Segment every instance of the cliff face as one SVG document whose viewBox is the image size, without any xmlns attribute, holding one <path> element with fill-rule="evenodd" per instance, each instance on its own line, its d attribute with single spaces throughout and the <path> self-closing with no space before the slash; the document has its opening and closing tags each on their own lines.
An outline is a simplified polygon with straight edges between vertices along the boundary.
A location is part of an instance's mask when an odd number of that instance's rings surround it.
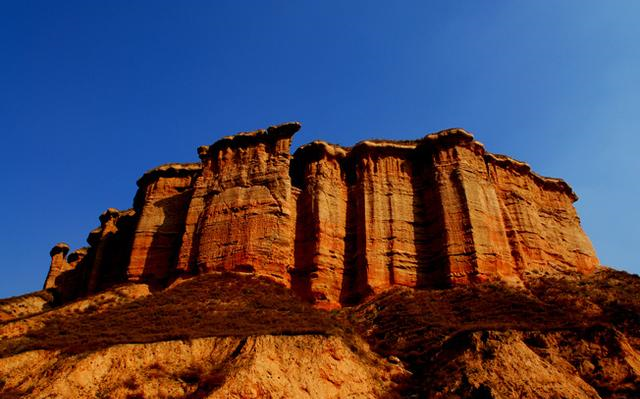
<svg viewBox="0 0 640 399">
<path fill-rule="evenodd" d="M 132 281 L 165 281 L 170 275 L 176 265 L 177 253 L 185 227 L 186 215 L 192 192 L 191 188 L 194 180 L 201 169 L 200 164 L 169 164 L 155 169 L 144 175 L 138 182 L 139 189 L 134 206 L 135 212 L 140 215 L 135 229 L 127 271 L 127 278 Z"/>
<path fill-rule="evenodd" d="M 578 198 L 564 181 L 535 175 L 525 163 L 487 152 L 467 131 L 452 128 L 414 141 L 365 141 L 348 148 L 315 141 L 290 154 L 291 138 L 300 127 L 299 123 L 288 123 L 267 129 L 223 138 L 211 146 L 199 147 L 200 164 L 169 164 L 150 171 L 141 178 L 133 209 L 123 212 L 111 209 L 101 215 L 101 226 L 89 235 L 89 248 L 66 257 L 66 249 L 61 243 L 52 250 L 52 264 L 45 288 L 57 288 L 63 298 L 71 298 L 127 281 L 139 281 L 163 287 L 182 275 L 225 270 L 266 275 L 291 287 L 301 296 L 327 308 L 357 301 L 395 286 L 422 287 L 465 284 L 492 279 L 502 279 L 518 284 L 523 272 L 535 270 L 568 270 L 590 274 L 599 262 L 582 228 L 572 203 Z"/>
<path fill-rule="evenodd" d="M 210 147 L 208 153 L 210 173 L 208 179 L 204 181 L 206 188 L 203 210 L 199 217 L 196 264 L 198 271 L 230 270 L 244 272 L 258 272 L 279 280 L 288 281 L 287 267 L 293 263 L 293 237 L 295 210 L 289 173 L 290 149 L 291 137 L 299 128 L 299 124 L 288 124 L 263 130 L 224 138 Z M 199 200 L 194 206 L 199 210 L 201 206 Z"/>
</svg>

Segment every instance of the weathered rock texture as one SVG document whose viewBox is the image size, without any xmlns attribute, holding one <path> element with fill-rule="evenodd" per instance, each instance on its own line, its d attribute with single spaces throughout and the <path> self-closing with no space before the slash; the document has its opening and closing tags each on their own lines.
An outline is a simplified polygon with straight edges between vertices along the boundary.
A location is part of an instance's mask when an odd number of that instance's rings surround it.
<svg viewBox="0 0 640 399">
<path fill-rule="evenodd" d="M 168 278 L 177 261 L 177 249 L 180 245 L 185 228 L 185 221 L 194 179 L 201 169 L 200 164 L 170 164 L 148 171 L 138 182 L 139 190 L 134 203 L 135 212 L 140 215 L 138 219 L 134 234 L 127 272 L 128 279 L 134 281 L 142 280 L 162 282 Z"/>
<path fill-rule="evenodd" d="M 291 137 L 299 128 L 299 124 L 286 124 L 265 130 L 226 137 L 212 145 L 208 151 L 212 173 L 207 185 L 207 191 L 199 229 L 196 263 L 198 271 L 232 270 L 265 274 L 277 279 L 287 281 L 287 267 L 293 263 L 294 214 L 295 203 L 292 199 L 291 181 L 289 175 L 290 147 Z"/>
<path fill-rule="evenodd" d="M 145 397 L 181 398 L 186 397 L 213 398 L 248 398 L 271 397 L 312 398 L 384 398 L 391 384 L 381 360 L 373 364 L 353 353 L 339 338 L 307 335 L 309 336 L 261 336 L 244 339 L 231 337 L 157 342 L 150 344 L 119 345 L 87 354 L 69 355 L 53 351 L 32 351 L 0 359 L 0 371 L 4 377 L 0 390 L 10 397 L 33 398 L 55 397 L 59 398 L 98 397 L 120 398 Z"/>
<path fill-rule="evenodd" d="M 234 273 L 213 273 L 194 277 L 152 294 L 146 284 L 127 284 L 59 306 L 44 306 L 47 291 L 25 297 L 0 300 L 0 315 L 4 314 L 6 320 L 0 320 L 0 398 L 301 398 L 387 398 L 409 372 L 397 361 L 388 360 L 371 351 L 367 343 L 353 334 L 336 312 L 325 312 L 311 307 L 283 286 L 265 278 Z"/>
<path fill-rule="evenodd" d="M 356 301 L 394 286 L 423 287 L 470 283 L 497 278 L 517 283 L 523 272 L 533 270 L 570 270 L 589 274 L 599 263 L 572 204 L 577 197 L 564 181 L 535 175 L 527 164 L 489 152 L 463 129 L 450 129 L 413 141 L 364 141 L 348 148 L 317 141 L 303 146 L 290 156 L 291 139 L 301 124 L 289 123 L 262 130 L 225 137 L 210 146 L 199 147 L 200 164 L 168 164 L 150 171 L 141 178 L 133 209 L 125 211 L 109 209 L 100 218 L 101 226 L 89 235 L 90 248 L 67 261 L 63 247 L 55 247 L 45 288 L 57 288 L 63 298 L 92 293 L 118 283 L 135 280 L 164 287 L 180 275 L 223 270 L 263 274 L 292 287 L 298 293 L 322 306 L 332 307 Z"/>
<path fill-rule="evenodd" d="M 51 263 L 49 271 L 44 286 L 45 289 L 52 288 L 56 286 L 56 279 L 64 272 L 70 269 L 70 267 L 66 259 L 68 253 L 70 248 L 67 244 L 62 242 L 57 244 L 51 249 L 50 253 L 51 259 Z"/>
</svg>

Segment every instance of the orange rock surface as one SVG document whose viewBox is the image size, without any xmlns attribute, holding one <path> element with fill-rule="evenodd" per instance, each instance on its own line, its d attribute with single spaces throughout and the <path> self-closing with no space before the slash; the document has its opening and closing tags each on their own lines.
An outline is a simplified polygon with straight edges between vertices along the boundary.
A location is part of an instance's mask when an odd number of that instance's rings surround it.
<svg viewBox="0 0 640 399">
<path fill-rule="evenodd" d="M 70 269 L 69 265 L 66 258 L 70 248 L 66 243 L 61 242 L 55 245 L 50 251 L 51 261 L 50 268 L 44 285 L 44 289 L 56 287 L 57 281 L 56 281 L 60 276 L 64 272 Z"/>
<path fill-rule="evenodd" d="M 127 278 L 132 281 L 148 280 L 155 281 L 163 281 L 167 279 L 175 266 L 177 253 L 185 227 L 185 222 L 187 210 L 192 193 L 191 188 L 196 175 L 201 171 L 201 166 L 197 164 L 168 164 L 147 172 L 138 182 L 139 190 L 135 200 L 134 208 L 139 215 L 134 234 L 127 273 Z"/>
<path fill-rule="evenodd" d="M 295 204 L 292 200 L 291 180 L 289 176 L 291 136 L 301 127 L 296 122 L 267 129 L 223 138 L 208 149 L 210 175 L 205 181 L 206 193 L 204 208 L 200 217 L 196 264 L 198 271 L 229 270 L 265 274 L 279 280 L 288 281 L 287 267 L 293 263 L 294 216 Z M 202 205 L 198 202 L 194 205 L 199 209 Z"/>
<path fill-rule="evenodd" d="M 90 248 L 66 261 L 63 251 L 52 251 L 51 270 L 45 286 L 57 289 L 67 298 L 94 292 L 120 282 L 139 281 L 164 286 L 182 275 L 224 270 L 262 274 L 290 286 L 301 296 L 327 308 L 359 302 L 364 297 L 398 285 L 418 288 L 470 283 L 498 278 L 517 284 L 523 272 L 533 270 L 591 272 L 599 263 L 592 246 L 582 229 L 573 202 L 578 198 L 564 181 L 535 175 L 527 164 L 489 152 L 466 131 L 452 128 L 414 141 L 363 141 L 349 148 L 318 141 L 303 146 L 290 156 L 291 139 L 301 124 L 289 123 L 262 130 L 225 137 L 212 145 L 199 147 L 200 164 L 168 164 L 150 171 L 141 178 L 133 209 L 126 211 L 109 210 L 101 216 L 101 226 L 89 235 Z"/>
</svg>

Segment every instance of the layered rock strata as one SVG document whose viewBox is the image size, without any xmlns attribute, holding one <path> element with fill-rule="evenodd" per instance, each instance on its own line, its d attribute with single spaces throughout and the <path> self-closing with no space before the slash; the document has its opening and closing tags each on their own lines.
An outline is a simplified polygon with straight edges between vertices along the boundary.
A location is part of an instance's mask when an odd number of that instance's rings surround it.
<svg viewBox="0 0 640 399">
<path fill-rule="evenodd" d="M 570 270 L 589 274 L 599 263 L 572 204 L 577 197 L 564 181 L 535 175 L 527 164 L 489 152 L 463 129 L 450 129 L 413 141 L 363 141 L 349 148 L 318 141 L 303 146 L 290 156 L 291 137 L 301 128 L 299 123 L 289 123 L 227 137 L 198 149 L 200 164 L 167 164 L 148 172 L 138 182 L 139 189 L 131 211 L 107 210 L 100 218 L 101 226 L 89 235 L 89 248 L 65 259 L 64 247 L 53 247 L 51 270 L 44 287 L 57 289 L 64 298 L 92 293 L 117 283 L 139 281 L 163 287 L 179 276 L 223 270 L 263 274 L 292 287 L 296 292 L 321 306 L 331 307 L 355 302 L 396 285 L 414 287 L 447 286 L 498 278 L 517 283 L 521 274 L 529 270 Z"/>
<path fill-rule="evenodd" d="M 134 202 L 134 211 L 139 215 L 133 235 L 132 246 L 126 271 L 128 279 L 132 281 L 154 281 L 161 282 L 166 280 L 176 266 L 178 254 L 176 250 L 180 245 L 184 232 L 188 206 L 191 199 L 194 180 L 201 170 L 201 166 L 197 164 L 168 164 L 147 172 L 138 182 L 139 189 Z"/>
<path fill-rule="evenodd" d="M 62 242 L 57 244 L 51 249 L 50 254 L 51 258 L 51 262 L 48 274 L 44 285 L 44 289 L 52 288 L 56 287 L 56 281 L 62 273 L 70 269 L 69 265 L 66 258 L 70 248 L 68 244 Z"/>
<path fill-rule="evenodd" d="M 198 271 L 230 270 L 265 274 L 279 280 L 288 281 L 286 268 L 293 264 L 295 203 L 292 196 L 291 180 L 289 176 L 291 136 L 300 128 L 299 124 L 293 123 L 223 138 L 208 148 L 210 178 L 206 183 L 206 191 L 203 210 L 200 216 L 196 263 Z M 194 206 L 200 209 L 198 201 Z"/>
</svg>

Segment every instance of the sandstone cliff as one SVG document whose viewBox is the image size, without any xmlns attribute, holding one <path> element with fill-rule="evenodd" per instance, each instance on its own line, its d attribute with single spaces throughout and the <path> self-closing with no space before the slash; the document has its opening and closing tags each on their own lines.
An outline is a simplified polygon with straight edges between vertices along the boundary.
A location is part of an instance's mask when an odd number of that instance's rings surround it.
<svg viewBox="0 0 640 399">
<path fill-rule="evenodd" d="M 131 211 L 107 210 L 100 218 L 101 225 L 88 236 L 89 248 L 69 255 L 63 242 L 52 249 L 51 269 L 44 287 L 56 289 L 60 298 L 71 299 L 129 281 L 142 282 L 163 288 L 179 277 L 214 271 L 232 271 L 265 275 L 294 289 L 298 294 L 324 308 L 359 302 L 367 296 L 398 286 L 417 287 L 449 286 L 497 279 L 519 284 L 523 273 L 534 270 L 568 270 L 589 274 L 599 264 L 591 243 L 582 230 L 573 202 L 578 198 L 564 181 L 535 175 L 527 164 L 486 151 L 483 145 L 462 129 L 445 130 L 414 141 L 363 141 L 349 148 L 318 141 L 302 146 L 291 156 L 291 137 L 301 128 L 299 123 L 288 123 L 262 130 L 230 136 L 198 149 L 200 164 L 167 164 L 145 174 L 138 182 L 139 189 Z"/>
<path fill-rule="evenodd" d="M 191 198 L 191 189 L 195 179 L 202 167 L 198 164 L 167 164 L 150 171 L 138 180 L 139 189 L 134 202 L 134 209 L 138 216 L 127 266 L 127 279 L 131 281 L 146 281 L 164 283 L 176 267 L 179 246 L 184 232 L 188 206 Z"/>
</svg>

